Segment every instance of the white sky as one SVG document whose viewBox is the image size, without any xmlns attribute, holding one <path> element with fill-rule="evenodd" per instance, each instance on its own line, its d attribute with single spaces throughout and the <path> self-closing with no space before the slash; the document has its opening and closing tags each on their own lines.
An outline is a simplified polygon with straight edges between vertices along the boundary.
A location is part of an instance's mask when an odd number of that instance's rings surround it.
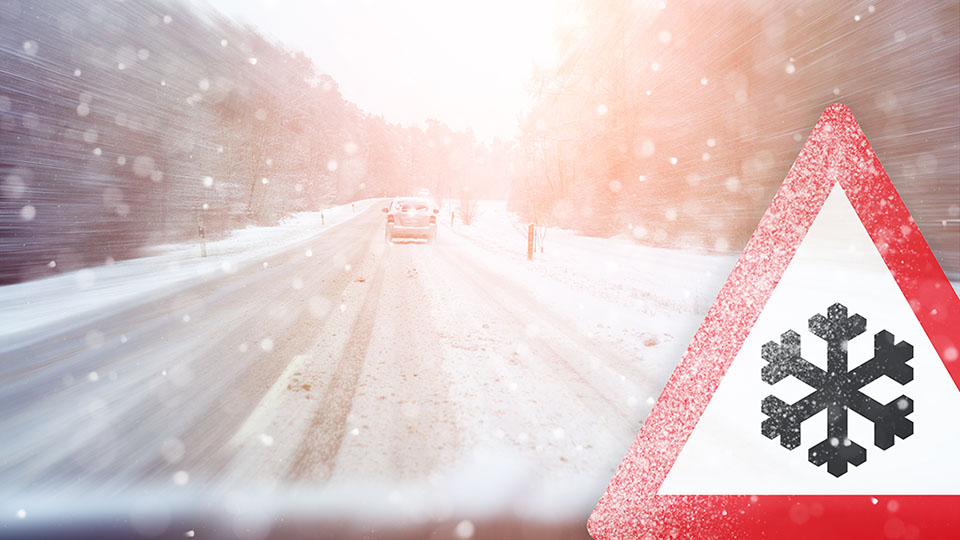
<svg viewBox="0 0 960 540">
<path fill-rule="evenodd" d="M 383 115 L 390 122 L 415 125 L 433 117 L 456 129 L 472 129 L 479 139 L 511 138 L 518 133 L 518 116 L 531 105 L 527 85 L 535 62 L 550 62 L 553 50 L 553 23 L 558 9 L 552 0 L 477 0 L 472 2 L 433 0 L 376 1 L 368 0 L 205 0 L 239 22 L 254 24 L 267 36 L 308 54 L 322 72 L 330 74 L 339 84 L 344 97 L 370 112 Z"/>
</svg>

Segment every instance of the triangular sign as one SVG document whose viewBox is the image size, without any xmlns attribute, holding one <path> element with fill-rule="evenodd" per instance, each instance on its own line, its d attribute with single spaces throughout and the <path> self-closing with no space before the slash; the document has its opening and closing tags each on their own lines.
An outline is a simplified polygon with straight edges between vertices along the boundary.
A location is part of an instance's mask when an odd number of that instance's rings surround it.
<svg viewBox="0 0 960 540">
<path fill-rule="evenodd" d="M 636 538 L 946 538 L 960 528 L 960 425 L 960 301 L 848 108 L 836 103 L 825 110 L 589 520 L 588 529 L 597 540 Z"/>
</svg>

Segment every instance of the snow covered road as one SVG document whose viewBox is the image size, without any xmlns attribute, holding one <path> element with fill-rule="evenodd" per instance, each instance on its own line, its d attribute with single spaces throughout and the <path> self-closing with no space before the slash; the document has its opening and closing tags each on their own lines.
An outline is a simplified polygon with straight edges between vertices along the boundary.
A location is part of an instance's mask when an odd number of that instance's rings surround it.
<svg viewBox="0 0 960 540">
<path fill-rule="evenodd" d="M 312 489 L 322 513 L 342 510 L 412 522 L 458 515 L 526 514 L 549 520 L 584 519 L 628 446 L 734 259 L 673 253 L 614 240 L 587 239 L 555 231 L 547 256 L 525 262 L 503 206 L 489 205 L 473 227 L 441 228 L 437 243 L 383 241 L 383 217 L 375 203 L 350 220 L 197 281 L 185 280 L 155 295 L 103 308 L 81 321 L 43 327 L 0 339 L 0 433 L 0 498 L 15 506 L 26 498 L 80 492 L 108 497 L 150 489 L 165 493 L 224 497 L 237 492 L 267 494 Z M 644 273 L 673 266 L 669 276 L 644 277 Z"/>
</svg>

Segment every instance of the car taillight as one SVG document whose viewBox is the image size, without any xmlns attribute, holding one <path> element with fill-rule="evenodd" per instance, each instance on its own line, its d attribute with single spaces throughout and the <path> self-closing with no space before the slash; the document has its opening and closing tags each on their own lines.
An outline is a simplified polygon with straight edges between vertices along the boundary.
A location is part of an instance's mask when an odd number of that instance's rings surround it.
<svg viewBox="0 0 960 540">
<path fill-rule="evenodd" d="M 429 224 L 436 224 L 436 216 L 430 216 Z"/>
<path fill-rule="evenodd" d="M 389 223 L 393 223 L 394 221 L 394 216 L 391 214 L 390 213 L 387 217 L 387 222 Z"/>
</svg>

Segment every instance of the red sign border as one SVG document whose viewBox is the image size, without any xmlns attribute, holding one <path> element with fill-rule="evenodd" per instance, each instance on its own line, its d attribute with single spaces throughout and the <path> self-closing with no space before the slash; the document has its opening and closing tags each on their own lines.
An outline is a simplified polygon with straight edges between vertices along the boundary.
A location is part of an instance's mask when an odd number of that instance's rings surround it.
<svg viewBox="0 0 960 540">
<path fill-rule="evenodd" d="M 826 199 L 835 183 L 840 185 L 954 381 L 960 389 L 960 301 L 849 109 L 840 103 L 826 108 L 667 384 L 589 520 L 587 529 L 596 540 L 648 538 L 827 538 L 844 537 L 939 538 L 954 533 L 960 525 L 960 516 L 956 516 L 960 496 L 842 495 L 785 496 L 777 495 L 658 495 L 657 492 Z"/>
</svg>

